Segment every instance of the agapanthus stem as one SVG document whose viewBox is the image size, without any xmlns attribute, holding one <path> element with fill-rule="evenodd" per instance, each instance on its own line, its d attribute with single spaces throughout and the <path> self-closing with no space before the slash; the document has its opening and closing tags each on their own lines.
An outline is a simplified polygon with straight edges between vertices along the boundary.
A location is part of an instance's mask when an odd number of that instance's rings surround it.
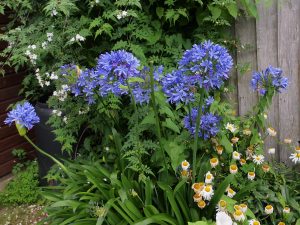
<svg viewBox="0 0 300 225">
<path fill-rule="evenodd" d="M 134 109 L 135 112 L 137 112 L 137 109 L 135 100 L 134 96 L 132 92 L 132 90 L 130 86 L 129 80 L 127 78 L 127 84 L 129 93 L 131 97 Z"/>
<path fill-rule="evenodd" d="M 200 98 L 198 108 L 198 114 L 196 120 L 196 128 L 194 138 L 193 158 L 193 162 L 192 167 L 193 168 L 192 173 L 192 179 L 193 183 L 195 183 L 196 171 L 197 154 L 198 144 L 199 135 L 200 125 L 202 113 L 202 107 L 204 99 L 204 92 L 201 88 L 200 91 Z"/>
<path fill-rule="evenodd" d="M 165 153 L 162 142 L 162 137 L 161 133 L 160 122 L 157 108 L 154 91 L 154 80 L 153 69 L 151 66 L 150 73 L 150 80 L 151 92 L 151 96 L 152 106 L 154 111 L 156 124 L 157 138 L 158 136 L 160 148 L 162 156 L 163 156 L 164 166 L 168 174 L 168 169 L 166 160 Z"/>
<path fill-rule="evenodd" d="M 24 137 L 37 151 L 53 160 L 66 174 L 69 174 L 69 171 L 67 169 L 61 162 L 51 155 L 44 151 L 32 142 L 30 138 L 26 135 L 24 135 Z"/>
</svg>

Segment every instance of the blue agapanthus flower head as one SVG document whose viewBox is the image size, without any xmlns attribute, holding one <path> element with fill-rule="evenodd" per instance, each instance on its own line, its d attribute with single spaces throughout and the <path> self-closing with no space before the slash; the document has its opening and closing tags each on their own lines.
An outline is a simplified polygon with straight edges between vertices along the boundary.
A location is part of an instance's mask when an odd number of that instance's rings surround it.
<svg viewBox="0 0 300 225">
<path fill-rule="evenodd" d="M 287 78 L 283 76 L 283 71 L 279 68 L 277 68 L 270 66 L 261 72 L 254 72 L 252 76 L 251 82 L 251 86 L 253 90 L 258 91 L 261 95 L 265 95 L 270 88 L 273 89 L 278 92 L 281 92 L 281 89 L 286 89 L 288 85 L 288 80 Z"/>
<path fill-rule="evenodd" d="M 182 70 L 175 70 L 163 77 L 162 82 L 161 80 L 162 85 L 162 89 L 165 94 L 167 97 L 169 102 L 177 104 L 181 102 L 188 103 L 194 101 L 195 88 L 196 88 L 195 84 L 192 79 L 187 79 L 187 76 L 185 76 Z"/>
<path fill-rule="evenodd" d="M 219 129 L 220 117 L 215 115 L 211 113 L 206 113 L 201 116 L 200 123 L 200 127 L 199 131 L 198 136 L 203 138 L 206 140 L 217 135 L 219 131 Z M 184 117 L 184 127 L 189 130 L 189 132 L 193 135 L 195 135 L 196 131 L 196 122 L 198 114 L 198 110 L 194 107 L 191 112 L 191 115 L 188 115 Z"/>
<path fill-rule="evenodd" d="M 34 107 L 28 102 L 24 102 L 23 104 L 18 104 L 15 108 L 8 113 L 8 117 L 5 119 L 4 123 L 10 126 L 15 122 L 17 124 L 25 128 L 25 127 L 29 130 L 36 124 L 40 122 L 40 120 L 35 111 Z"/>
<path fill-rule="evenodd" d="M 139 73 L 138 67 L 140 66 L 140 61 L 130 53 L 124 50 L 119 50 L 117 51 L 113 51 L 102 54 L 99 57 L 95 71 L 95 73 L 99 78 L 98 83 L 100 88 L 99 93 L 101 96 L 105 96 L 110 92 L 118 96 L 125 94 L 127 94 L 126 85 L 127 87 L 127 79 L 131 77 L 136 77 Z"/>
<path fill-rule="evenodd" d="M 205 88 L 207 90 L 220 88 L 223 85 L 224 81 L 228 79 L 230 71 L 233 65 L 233 60 L 226 48 L 218 44 L 214 44 L 213 42 L 209 41 L 205 41 L 204 43 L 197 45 L 193 45 L 193 47 L 185 52 L 182 58 L 179 62 L 179 68 L 188 76 L 198 84 L 201 88 Z"/>
<path fill-rule="evenodd" d="M 144 67 L 140 72 L 137 77 L 142 79 L 144 81 L 142 82 L 134 82 L 130 84 L 132 91 L 132 93 L 135 99 L 136 103 L 140 104 L 149 103 L 151 92 L 151 88 L 150 77 L 149 72 L 150 74 L 150 68 L 146 67 Z M 164 67 L 162 66 L 157 66 L 159 67 L 155 67 L 153 72 L 154 80 L 157 84 L 159 82 L 163 72 Z M 156 91 L 159 87 L 155 84 L 154 83 L 154 88 Z"/>
</svg>

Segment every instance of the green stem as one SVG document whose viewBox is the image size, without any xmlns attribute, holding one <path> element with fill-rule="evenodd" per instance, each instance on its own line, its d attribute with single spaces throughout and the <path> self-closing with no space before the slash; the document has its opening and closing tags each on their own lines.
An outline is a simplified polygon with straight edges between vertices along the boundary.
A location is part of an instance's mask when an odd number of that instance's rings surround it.
<svg viewBox="0 0 300 225">
<path fill-rule="evenodd" d="M 137 109 L 135 99 L 132 92 L 129 81 L 127 78 L 127 84 L 129 93 L 131 97 L 134 109 L 135 112 L 137 112 Z"/>
<path fill-rule="evenodd" d="M 61 169 L 67 174 L 69 174 L 69 172 L 65 166 L 59 161 L 56 158 L 44 151 L 32 142 L 30 138 L 26 135 L 24 135 L 24 137 L 37 151 L 53 160 L 56 164 L 58 164 Z"/>
<path fill-rule="evenodd" d="M 151 68 L 150 73 L 150 79 L 151 93 L 151 97 L 152 105 L 154 112 L 155 116 L 156 126 L 157 136 L 159 140 L 160 149 L 163 156 L 164 166 L 168 174 L 168 169 L 166 159 L 164 150 L 162 142 L 162 137 L 161 133 L 160 122 L 157 108 L 155 99 L 154 88 L 154 83 L 153 68 Z"/>
<path fill-rule="evenodd" d="M 200 93 L 200 99 L 198 107 L 198 114 L 196 120 L 196 128 L 194 138 L 193 158 L 192 167 L 193 168 L 192 175 L 192 182 L 195 183 L 196 172 L 197 152 L 198 146 L 198 142 L 199 136 L 198 138 L 200 127 L 200 122 L 202 114 L 202 108 L 204 97 L 204 92 L 201 88 Z"/>
</svg>

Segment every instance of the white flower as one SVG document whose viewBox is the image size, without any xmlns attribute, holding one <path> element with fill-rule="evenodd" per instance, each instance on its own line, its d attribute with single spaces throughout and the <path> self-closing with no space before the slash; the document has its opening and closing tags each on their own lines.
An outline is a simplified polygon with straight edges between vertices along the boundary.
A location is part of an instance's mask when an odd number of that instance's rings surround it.
<svg viewBox="0 0 300 225">
<path fill-rule="evenodd" d="M 236 174 L 238 172 L 238 168 L 237 165 L 233 164 L 234 165 L 230 165 L 230 173 L 232 174 Z"/>
<path fill-rule="evenodd" d="M 25 55 L 29 56 L 30 54 L 31 56 L 31 52 L 28 50 L 26 50 Z"/>
<path fill-rule="evenodd" d="M 56 9 L 54 9 L 56 8 L 52 9 L 51 14 L 52 17 L 57 15 L 58 13 Z"/>
<path fill-rule="evenodd" d="M 48 86 L 50 86 L 50 81 L 45 81 L 45 85 Z"/>
<path fill-rule="evenodd" d="M 253 219 L 249 221 L 249 225 L 260 225 L 260 222 L 254 219 Z"/>
<path fill-rule="evenodd" d="M 292 161 L 292 162 L 296 163 L 294 164 L 300 163 L 300 153 L 292 153 L 290 157 L 289 157 Z"/>
<path fill-rule="evenodd" d="M 226 211 L 227 203 L 225 200 L 221 200 L 218 202 L 218 206 L 217 204 L 216 210 L 217 212 Z"/>
<path fill-rule="evenodd" d="M 273 206 L 271 205 L 267 205 L 265 208 L 265 213 L 268 214 L 272 214 L 274 210 Z"/>
<path fill-rule="evenodd" d="M 202 200 L 202 197 L 200 193 L 198 192 L 196 193 L 195 193 L 193 197 L 194 201 L 194 202 L 198 202 Z"/>
<path fill-rule="evenodd" d="M 270 127 L 268 129 L 267 127 L 267 132 L 269 136 L 276 136 L 277 133 L 274 128 Z"/>
<path fill-rule="evenodd" d="M 233 215 L 234 219 L 237 221 L 244 221 L 245 220 L 245 216 L 243 212 L 240 210 L 236 210 Z"/>
<path fill-rule="evenodd" d="M 274 153 L 275 155 L 275 148 L 269 148 L 268 151 L 268 153 L 273 155 Z"/>
<path fill-rule="evenodd" d="M 284 141 L 285 144 L 291 144 L 292 142 L 292 140 L 288 138 L 285 138 Z"/>
<path fill-rule="evenodd" d="M 290 208 L 288 207 L 286 207 L 283 209 L 283 213 L 288 214 L 290 213 Z"/>
<path fill-rule="evenodd" d="M 219 164 L 219 162 L 218 158 L 211 158 L 210 161 L 211 167 L 214 168 Z"/>
<path fill-rule="evenodd" d="M 254 180 L 255 176 L 255 172 L 248 172 L 248 179 L 250 180 Z"/>
<path fill-rule="evenodd" d="M 53 71 L 50 76 L 50 79 L 53 80 L 57 80 L 58 78 L 58 77 Z"/>
<path fill-rule="evenodd" d="M 233 222 L 230 216 L 226 213 L 222 211 L 220 213 L 219 211 L 216 215 L 216 225 L 233 225 Z"/>
<path fill-rule="evenodd" d="M 232 143 L 234 144 L 238 142 L 239 140 L 239 138 L 237 137 L 233 137 L 231 140 Z"/>
<path fill-rule="evenodd" d="M 75 38 L 73 36 L 70 40 L 70 42 L 74 42 L 75 40 Z"/>
<path fill-rule="evenodd" d="M 266 118 L 267 120 L 268 116 L 265 112 L 263 115 L 265 120 Z"/>
<path fill-rule="evenodd" d="M 205 183 L 208 184 L 212 183 L 212 182 L 214 178 L 214 176 L 209 172 L 211 171 L 208 171 L 205 176 Z"/>
<path fill-rule="evenodd" d="M 200 182 L 201 183 L 194 183 L 192 186 L 192 190 L 193 188 L 194 192 L 198 193 L 202 191 L 204 187 L 204 183 Z"/>
<path fill-rule="evenodd" d="M 232 153 L 232 158 L 235 160 L 240 160 L 241 156 L 241 154 L 239 152 L 235 151 Z"/>
<path fill-rule="evenodd" d="M 198 207 L 201 209 L 205 208 L 206 204 L 204 200 L 201 200 L 197 202 Z"/>
<path fill-rule="evenodd" d="M 227 123 L 225 127 L 225 128 L 233 133 L 238 129 L 233 125 L 235 124 Z"/>
<path fill-rule="evenodd" d="M 42 48 L 45 49 L 47 46 L 48 44 L 45 40 L 42 44 Z"/>
<path fill-rule="evenodd" d="M 52 112 L 53 114 L 59 117 L 62 115 L 62 112 L 59 110 L 54 109 Z"/>
<path fill-rule="evenodd" d="M 239 205 L 241 210 L 242 210 L 243 213 L 247 213 L 246 212 L 248 208 L 249 207 L 245 204 L 241 204 Z"/>
<path fill-rule="evenodd" d="M 85 38 L 79 34 L 76 34 L 75 38 L 77 42 L 78 41 L 85 41 Z"/>
<path fill-rule="evenodd" d="M 68 119 L 65 115 L 63 118 L 64 123 L 66 123 L 67 125 L 67 121 Z"/>
<path fill-rule="evenodd" d="M 202 196 L 204 200 L 206 200 L 210 201 L 212 197 L 214 194 L 213 188 L 212 185 L 206 185 L 200 193 Z"/>
<path fill-rule="evenodd" d="M 236 192 L 230 188 L 228 188 L 227 191 L 227 196 L 231 198 L 233 198 L 235 196 Z"/>
<path fill-rule="evenodd" d="M 184 160 L 181 164 L 182 169 L 184 170 L 188 170 L 190 166 L 190 163 L 186 160 Z"/>
<path fill-rule="evenodd" d="M 253 162 L 258 165 L 260 165 L 264 162 L 264 158 L 266 158 L 262 155 L 253 155 Z"/>
<path fill-rule="evenodd" d="M 53 33 L 47 33 L 47 38 L 49 42 L 51 42 L 53 37 Z"/>
<path fill-rule="evenodd" d="M 119 19 L 119 20 L 126 17 L 128 14 L 128 12 L 126 11 L 119 11 L 117 15 L 117 19 Z"/>
</svg>

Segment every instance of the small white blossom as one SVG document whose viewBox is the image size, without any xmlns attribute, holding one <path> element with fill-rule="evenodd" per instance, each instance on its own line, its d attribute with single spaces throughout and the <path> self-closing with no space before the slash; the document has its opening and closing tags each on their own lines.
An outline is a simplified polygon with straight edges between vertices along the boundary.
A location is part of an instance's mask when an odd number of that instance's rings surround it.
<svg viewBox="0 0 300 225">
<path fill-rule="evenodd" d="M 233 222 L 231 218 L 226 212 L 222 211 L 221 211 L 217 213 L 216 216 L 216 225 L 233 225 Z"/>
<path fill-rule="evenodd" d="M 63 118 L 63 122 L 67 124 L 67 121 L 68 119 L 65 115 Z"/>
<path fill-rule="evenodd" d="M 85 38 L 79 34 L 76 34 L 75 39 L 77 41 L 85 41 Z"/>
<path fill-rule="evenodd" d="M 42 48 L 45 49 L 47 46 L 48 44 L 45 40 L 42 44 Z"/>
<path fill-rule="evenodd" d="M 233 133 L 238 129 L 233 125 L 235 124 L 227 123 L 225 127 L 226 129 L 231 131 Z"/>
<path fill-rule="evenodd" d="M 266 158 L 262 155 L 253 155 L 253 162 L 258 165 L 260 165 L 264 162 L 264 158 Z"/>
<path fill-rule="evenodd" d="M 54 9 L 56 8 L 52 9 L 51 14 L 52 17 L 56 16 L 58 13 L 56 9 Z"/>
<path fill-rule="evenodd" d="M 269 154 L 274 155 L 275 153 L 275 148 L 269 148 L 268 151 Z"/>
<path fill-rule="evenodd" d="M 57 80 L 58 78 L 58 77 L 53 71 L 50 76 L 50 79 L 53 80 Z"/>
<path fill-rule="evenodd" d="M 51 42 L 53 37 L 53 33 L 51 32 L 52 33 L 47 33 L 47 38 L 49 42 Z"/>
<path fill-rule="evenodd" d="M 128 14 L 128 12 L 126 11 L 119 11 L 117 15 L 117 19 L 119 19 L 119 20 L 126 17 Z"/>
<path fill-rule="evenodd" d="M 294 164 L 300 163 L 300 153 L 295 152 L 297 153 L 292 153 L 290 157 L 289 157 L 292 161 L 292 162 L 296 163 Z"/>
<path fill-rule="evenodd" d="M 50 81 L 46 81 L 45 84 L 46 86 L 50 86 Z"/>
</svg>

